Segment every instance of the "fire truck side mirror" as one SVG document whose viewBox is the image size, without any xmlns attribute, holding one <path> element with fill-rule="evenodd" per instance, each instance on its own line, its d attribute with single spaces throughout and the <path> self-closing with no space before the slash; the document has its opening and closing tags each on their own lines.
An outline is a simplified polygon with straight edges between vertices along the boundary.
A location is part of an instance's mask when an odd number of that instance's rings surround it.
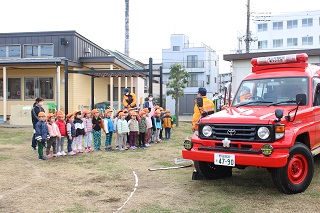
<svg viewBox="0 0 320 213">
<path fill-rule="evenodd" d="M 306 94 L 297 94 L 296 97 L 296 103 L 298 106 L 302 106 L 306 105 Z"/>
<path fill-rule="evenodd" d="M 276 109 L 275 111 L 275 115 L 277 119 L 277 122 L 279 122 L 283 116 L 283 110 L 281 109 Z"/>
</svg>

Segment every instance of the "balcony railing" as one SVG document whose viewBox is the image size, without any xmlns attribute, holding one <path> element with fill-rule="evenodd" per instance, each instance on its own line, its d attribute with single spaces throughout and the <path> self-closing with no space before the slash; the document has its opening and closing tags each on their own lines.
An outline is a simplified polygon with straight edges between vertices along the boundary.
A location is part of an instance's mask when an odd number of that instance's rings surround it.
<svg viewBox="0 0 320 213">
<path fill-rule="evenodd" d="M 204 81 L 200 80 L 195 80 L 193 81 L 189 81 L 186 85 L 186 87 L 204 87 Z M 166 85 L 168 82 L 169 81 L 165 81 L 162 83 Z M 166 87 L 169 88 L 171 87 Z"/>
<path fill-rule="evenodd" d="M 207 67 L 204 65 L 206 65 L 204 60 L 198 60 L 198 61 L 182 62 L 167 62 L 163 63 L 163 69 L 170 69 L 173 64 L 177 63 L 181 64 L 183 68 L 203 68 Z"/>
</svg>

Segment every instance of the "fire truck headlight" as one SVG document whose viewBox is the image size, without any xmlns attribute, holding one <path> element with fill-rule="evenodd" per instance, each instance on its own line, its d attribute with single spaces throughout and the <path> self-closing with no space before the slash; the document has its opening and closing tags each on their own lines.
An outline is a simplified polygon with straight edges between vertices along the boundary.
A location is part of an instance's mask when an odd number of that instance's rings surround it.
<svg viewBox="0 0 320 213">
<path fill-rule="evenodd" d="M 261 149 L 263 155 L 267 156 L 271 155 L 273 151 L 273 147 L 269 144 L 264 144 Z"/>
<path fill-rule="evenodd" d="M 270 132 L 268 128 L 266 127 L 261 127 L 259 128 L 257 133 L 259 138 L 265 140 L 263 139 L 267 139 L 270 135 Z"/>
<path fill-rule="evenodd" d="M 212 128 L 209 126 L 204 126 L 202 129 L 202 134 L 206 137 L 210 137 L 212 134 Z"/>
</svg>

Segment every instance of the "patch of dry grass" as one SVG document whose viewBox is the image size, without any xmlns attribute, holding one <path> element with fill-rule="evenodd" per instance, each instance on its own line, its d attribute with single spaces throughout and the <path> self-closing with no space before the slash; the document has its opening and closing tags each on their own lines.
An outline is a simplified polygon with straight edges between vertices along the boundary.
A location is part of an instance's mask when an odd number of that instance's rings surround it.
<svg viewBox="0 0 320 213">
<path fill-rule="evenodd" d="M 315 157 L 315 175 L 309 188 L 303 193 L 288 196 L 279 192 L 273 184 L 269 173 L 265 169 L 249 168 L 242 170 L 234 169 L 232 178 L 210 181 L 206 180 L 192 181 L 191 176 L 194 168 L 190 167 L 182 169 L 155 171 L 148 171 L 148 168 L 156 168 L 174 165 L 174 159 L 181 157 L 182 144 L 185 137 L 191 135 L 190 124 L 181 123 L 180 127 L 174 130 L 171 140 L 156 144 L 147 149 L 132 151 L 121 151 L 85 153 L 70 157 L 61 157 L 43 161 L 38 161 L 36 152 L 31 151 L 30 147 L 32 132 L 31 128 L 15 129 L 0 129 L 0 212 L 116 212 L 118 208 L 122 206 L 133 190 L 135 183 L 134 171 L 137 175 L 139 180 L 137 189 L 131 199 L 123 208 L 121 212 L 239 212 L 317 212 L 320 195 L 320 157 Z"/>
</svg>

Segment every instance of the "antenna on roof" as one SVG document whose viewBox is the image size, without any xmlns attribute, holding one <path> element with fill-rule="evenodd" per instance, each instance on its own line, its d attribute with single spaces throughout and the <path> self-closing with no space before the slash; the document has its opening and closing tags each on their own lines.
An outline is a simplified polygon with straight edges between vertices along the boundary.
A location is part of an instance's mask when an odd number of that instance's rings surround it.
<svg viewBox="0 0 320 213">
<path fill-rule="evenodd" d="M 128 56 L 129 56 L 129 0 L 125 0 L 125 49 L 124 53 Z"/>
</svg>

